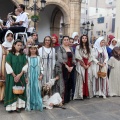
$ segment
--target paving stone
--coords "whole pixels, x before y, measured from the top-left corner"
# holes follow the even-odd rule
[[[81,116],[79,117],[71,117],[64,119],[62,119],[62,120],[88,120],[85,116]],[[61,120],[61,119],[55,119],[56,120]]]
[[[120,97],[110,97],[107,99],[118,104],[120,104]]]
[[[110,114],[101,112],[93,114],[90,115],[87,115],[88,119],[89,120],[120,120],[120,117]]]
[[[79,100],[71,101],[70,103],[65,105],[68,108],[65,110],[59,108],[55,108],[51,110],[43,110],[43,112],[38,111],[34,111],[28,112],[24,110],[23,109],[21,113],[12,112],[14,113],[9,113],[5,111],[5,108],[3,104],[4,103],[0,103],[0,120],[120,120],[120,97],[110,97],[106,99],[100,98],[85,99],[84,101]]]
[[[55,118],[61,118],[61,119],[75,117],[80,115],[75,111],[71,109],[68,108],[64,110],[62,109],[56,108],[52,110],[51,111],[51,115],[52,113],[54,117],[55,115]]]
[[[3,115],[0,115],[0,120],[23,120],[21,117],[19,113],[7,113]]]
[[[119,111],[116,111],[112,114],[119,116],[120,118],[120,109]]]
[[[43,113],[37,112],[36,113],[26,114],[21,114],[21,116],[22,120],[53,120],[49,118],[47,114],[45,116]]]
[[[107,101],[96,103],[93,104],[97,107],[99,107],[99,109],[103,110],[105,112],[111,112],[120,110],[120,105],[111,101],[107,100],[109,101]]]
[[[80,107],[75,107],[75,109],[85,115],[87,114],[87,115],[96,113],[97,112],[101,112],[102,110],[97,107],[93,104],[88,104],[90,105],[78,106]]]

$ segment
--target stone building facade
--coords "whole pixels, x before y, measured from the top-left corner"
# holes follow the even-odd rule
[[[120,0],[117,0],[116,3],[116,18],[115,31],[115,36],[118,40],[119,39],[120,42]]]
[[[38,33],[41,35],[45,34],[42,32],[44,31],[47,35],[51,34],[56,33],[59,35],[60,31],[61,28],[62,30],[62,35],[69,35],[71,36],[73,32],[79,32],[80,34],[80,21],[81,5],[81,0],[45,0],[47,1],[46,5],[45,10],[39,13],[40,16],[40,20],[38,24],[37,25]],[[23,0],[10,0],[16,5],[23,3]],[[33,4],[33,0],[29,0],[31,5]],[[38,6],[40,6],[40,0],[38,0]],[[31,11],[26,11],[28,12],[32,15]],[[43,23],[46,21],[48,23]],[[46,26],[46,28],[43,27]],[[62,21],[62,23],[60,22]],[[61,19],[62,17],[62,20]]]

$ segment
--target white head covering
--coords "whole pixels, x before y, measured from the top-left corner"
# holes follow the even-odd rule
[[[78,32],[73,32],[72,37],[74,40],[75,36],[79,36]]]
[[[79,36],[78,32],[73,32],[72,37],[74,40],[75,36]],[[78,39],[77,41],[74,41],[74,44],[78,44],[79,43]]]
[[[113,39],[114,41],[118,41],[117,40],[116,38],[113,38],[110,44],[109,49],[110,47],[113,51],[113,48],[117,46],[117,43],[114,47],[112,44]]]
[[[8,48],[12,48],[12,47],[14,40],[14,39],[10,42],[8,42],[7,37],[7,36],[9,33],[13,34],[13,32],[9,30],[8,30],[5,35],[3,44],[1,45]]]
[[[95,42],[95,43],[93,47],[95,48],[100,52],[104,51],[102,50],[105,49],[105,47],[101,47],[100,44],[103,39],[104,41],[104,37],[102,36],[98,38]]]

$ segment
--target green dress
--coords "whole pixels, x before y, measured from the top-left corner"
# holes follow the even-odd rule
[[[5,98],[4,103],[5,107],[14,103],[15,102],[17,102],[18,98],[19,98],[24,101],[26,101],[26,92],[25,92],[21,95],[17,95],[13,94],[13,93],[12,89],[14,85],[18,86],[22,86],[21,83],[21,82],[16,83],[15,84],[14,79],[12,75],[13,74],[7,74],[6,77],[6,83],[5,94]],[[20,73],[21,73],[22,69],[25,65],[27,61],[26,62],[26,58],[24,54],[15,55],[11,53],[9,53],[6,58],[6,63],[8,63],[11,67],[15,74],[16,75]],[[22,75],[22,78],[21,76],[20,81],[22,81],[23,85],[26,86],[24,75]]]

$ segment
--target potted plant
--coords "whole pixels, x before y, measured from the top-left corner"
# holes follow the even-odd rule
[[[39,20],[39,16],[37,15],[33,15],[32,14],[31,19],[33,22],[37,22]]]

